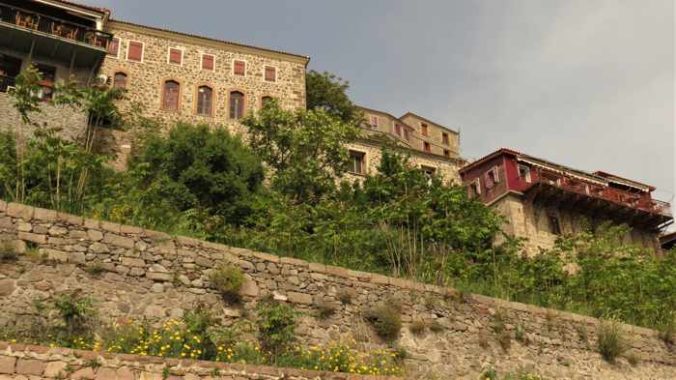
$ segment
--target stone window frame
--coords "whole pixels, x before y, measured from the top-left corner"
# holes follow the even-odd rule
[[[231,74],[236,77],[247,77],[247,70],[248,64],[247,60],[239,58],[233,58],[232,63],[232,65]],[[236,74],[235,71],[236,61],[243,62],[244,64],[244,70],[243,74]]]
[[[120,74],[124,74],[126,77],[126,82],[125,87],[120,88],[128,91],[130,80],[130,76],[129,71],[123,68],[116,68],[113,72],[111,79],[111,87],[114,88],[115,84],[115,79],[116,75]]]
[[[215,86],[211,83],[206,82],[204,83],[196,84],[194,93],[195,95],[194,99],[195,99],[194,103],[193,112],[196,116],[207,117],[215,117],[216,113],[217,97],[217,91]],[[207,87],[211,89],[212,93],[211,106],[211,110],[210,114],[204,114],[198,113],[198,107],[199,91],[200,87]]]
[[[278,100],[275,96],[268,94],[266,94],[260,97],[260,108],[262,109],[264,105],[266,97],[272,100]]]
[[[163,78],[160,83],[160,110],[164,112],[181,114],[182,101],[183,89],[183,85],[182,81],[173,77],[169,77],[167,78]],[[169,81],[173,81],[179,84],[178,99],[176,110],[172,110],[164,108],[165,92],[165,83]]]
[[[364,151],[356,149],[348,149],[348,154],[350,158],[350,168],[348,168],[348,173],[355,175],[362,176],[367,176],[367,153]],[[352,157],[361,155],[361,167],[359,172],[353,171],[352,168]]]
[[[108,50],[107,48],[106,50],[106,58],[119,59],[120,59],[120,54],[122,50],[123,42],[122,38],[120,37],[116,37],[116,36],[111,39],[113,40],[117,40],[118,42],[117,47],[117,51],[115,55],[110,54]]]
[[[228,119],[237,121],[243,118],[247,114],[248,98],[249,96],[246,91],[241,88],[231,88],[227,90],[227,104],[226,102],[227,110],[227,115]],[[240,92],[243,96],[242,115],[238,118],[232,118],[231,116],[230,109],[231,95],[236,92]]]
[[[126,60],[127,62],[140,63],[144,63],[145,59],[145,42],[136,40],[129,40],[126,45],[126,50],[125,54]],[[139,61],[131,59],[129,59],[129,51],[131,44],[132,43],[140,43],[141,45],[141,58]]]
[[[200,70],[205,71],[216,72],[216,62],[217,58],[216,54],[207,53],[205,52],[201,52],[200,57]],[[212,57],[213,61],[213,65],[212,69],[205,69],[203,64],[205,55],[206,56],[208,56]]]
[[[178,66],[183,66],[185,57],[185,50],[187,50],[183,47],[177,46],[169,46],[167,49],[167,64]],[[171,62],[171,53],[172,49],[180,51],[181,54],[180,63],[177,63]]]
[[[263,78],[264,82],[270,83],[274,83],[278,82],[278,74],[279,70],[278,70],[277,66],[271,65],[267,65],[267,64],[263,66]],[[267,72],[269,68],[274,70],[274,79],[272,80],[268,80],[266,76]]]

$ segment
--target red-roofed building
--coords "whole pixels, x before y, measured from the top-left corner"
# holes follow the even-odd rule
[[[528,239],[526,246],[528,252],[537,253],[539,248],[550,248],[559,235],[576,233],[606,221],[627,225],[633,229],[626,239],[631,242],[659,250],[659,233],[673,222],[669,204],[652,198],[655,187],[600,171],[590,173],[561,165],[512,150],[503,148],[469,164],[460,169],[460,175],[471,197],[476,197],[497,210],[507,218],[507,224],[504,229],[506,233]]]

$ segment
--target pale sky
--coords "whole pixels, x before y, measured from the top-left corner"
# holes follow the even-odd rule
[[[93,5],[102,5],[112,10],[114,18],[258,46],[284,50],[311,56],[310,68],[334,73],[351,82],[350,96],[356,103],[398,115],[410,110],[461,132],[461,152],[466,159],[478,158],[498,148],[509,147],[539,157],[589,171],[598,169],[658,186],[656,197],[672,202],[675,191],[674,4],[672,0],[336,0],[78,0]]]

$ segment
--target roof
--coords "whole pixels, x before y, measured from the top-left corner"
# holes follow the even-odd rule
[[[598,171],[591,173],[559,164],[543,159],[532,156],[507,148],[501,148],[459,169],[459,173],[463,173],[482,164],[487,161],[502,155],[509,155],[518,158],[528,159],[539,162],[558,169],[564,171],[574,172],[589,178],[591,180],[606,183],[610,181],[622,184],[626,186],[634,187],[646,191],[651,191],[655,190],[655,187],[600,171]]]
[[[371,108],[366,107],[359,105],[356,107],[369,112],[378,113],[386,116],[391,118],[392,119],[396,120],[403,125],[411,129],[415,129],[403,121],[399,118],[389,113]]]
[[[73,6],[101,13],[110,13],[110,9],[100,7],[96,7],[68,0],[47,0],[49,1],[57,3],[62,3],[66,5]]]
[[[407,116],[411,116],[420,119],[424,121],[435,125],[445,129],[456,134],[459,134],[459,132],[436,122],[421,116],[412,112],[408,112],[403,115],[399,118],[403,118],[402,119]]]
[[[124,25],[139,28],[152,30],[164,33],[168,33],[217,43],[224,44],[240,48],[251,49],[290,56],[298,58],[304,61],[306,66],[310,59],[309,56],[302,55],[285,51],[259,47],[251,45],[243,44],[225,40],[182,32],[172,30],[158,27],[145,25],[117,19],[111,19],[110,21],[115,24]]]

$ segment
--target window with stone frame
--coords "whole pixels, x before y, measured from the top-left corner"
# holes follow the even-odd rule
[[[276,82],[276,68],[271,66],[266,66],[265,69],[264,78],[265,76],[265,81],[272,82]]]
[[[350,161],[349,172],[356,174],[361,174],[359,175],[365,174],[365,153],[357,151],[351,150],[349,151]]]
[[[246,69],[246,64],[244,61],[240,60],[234,60],[233,67],[233,71],[234,75],[243,76],[245,75]]]
[[[170,48],[169,51],[168,59],[169,63],[174,64],[180,65],[182,64],[183,54],[183,50],[182,50],[178,48]]]
[[[448,133],[444,132],[442,132],[442,143],[445,145],[449,145],[449,137]]]
[[[261,99],[261,106],[264,107],[270,104],[274,101],[274,98],[271,96],[263,96]]]
[[[168,111],[178,111],[179,107],[180,91],[180,86],[179,82],[172,80],[168,80],[163,83],[162,104],[162,109]]]
[[[144,46],[142,42],[134,41],[129,41],[127,55],[127,60],[131,61],[142,62],[143,58],[143,52]]]
[[[211,116],[213,111],[213,91],[211,87],[204,85],[198,87],[197,94],[197,114],[205,116]]]
[[[421,123],[421,135],[424,136],[428,136],[428,125],[425,123]]]
[[[214,55],[208,54],[203,54],[202,57],[201,66],[203,70],[214,71],[215,69],[215,59]]]
[[[126,89],[127,87],[127,83],[128,77],[126,73],[122,72],[116,72],[113,77],[113,88],[122,89]]]
[[[430,153],[431,151],[431,144],[428,142],[424,141],[423,144],[423,150],[426,152]]]
[[[244,105],[245,97],[243,93],[238,91],[232,91],[229,95],[229,117],[236,120],[242,118],[244,115]]]
[[[477,197],[481,196],[481,185],[480,180],[481,179],[477,178],[476,179],[472,181],[469,185],[470,197]]]
[[[450,158],[451,155],[450,150],[446,149],[445,149],[443,153],[444,157],[449,158]]]
[[[120,44],[120,38],[116,37],[115,37],[110,40],[110,41],[107,48],[107,54],[112,57],[118,58],[119,56]]]
[[[527,165],[522,164],[518,164],[518,177],[528,183],[532,182],[531,181],[530,167]]]

